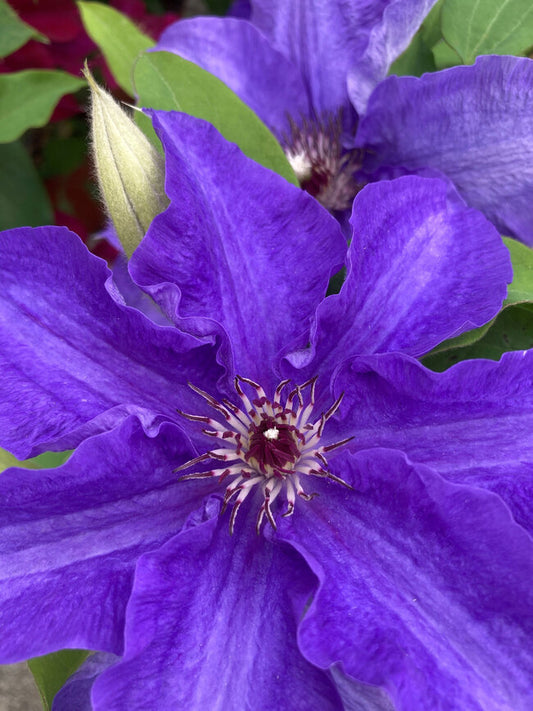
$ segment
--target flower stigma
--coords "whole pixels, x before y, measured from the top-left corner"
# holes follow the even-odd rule
[[[346,444],[352,437],[330,444],[320,444],[325,424],[338,411],[343,395],[339,396],[329,409],[313,421],[316,377],[291,390],[282,401],[282,393],[290,381],[284,379],[276,389],[271,402],[262,387],[248,378],[235,376],[235,389],[241,401],[240,408],[225,398],[221,403],[196,386],[189,384],[218,414],[218,418],[178,412],[187,419],[205,424],[204,433],[224,443],[223,447],[213,449],[181,465],[174,471],[182,471],[210,459],[217,465],[208,471],[194,471],[183,476],[181,480],[217,477],[220,482],[227,480],[221,515],[232,502],[229,527],[232,534],[239,509],[252,490],[260,490],[263,498],[256,520],[256,530],[258,534],[265,516],[275,530],[277,526],[272,511],[272,503],[282,495],[286,501],[285,517],[292,515],[297,496],[309,502],[316,494],[304,491],[302,477],[311,476],[330,479],[351,489],[348,484],[328,470],[327,453]],[[242,385],[246,385],[254,392],[251,400],[244,390]]]
[[[305,117],[298,122],[289,116],[290,134],[281,136],[281,140],[286,156],[298,179],[302,188],[308,192],[330,211],[338,211],[351,208],[354,197],[361,187],[354,178],[354,173],[361,168],[363,153],[361,149],[346,150],[342,142],[342,112],[335,115],[327,115],[315,121]]]
[[[263,432],[265,438],[272,440],[278,439],[279,435],[279,429],[275,426],[268,429]]]

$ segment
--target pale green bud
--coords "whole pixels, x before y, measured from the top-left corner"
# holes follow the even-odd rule
[[[86,67],[84,72],[90,86],[92,103],[91,120],[92,150],[100,189],[105,206],[126,253],[129,258],[144,236],[154,217],[163,211],[169,202],[164,190],[164,159],[124,110],[111,96],[97,84]]]

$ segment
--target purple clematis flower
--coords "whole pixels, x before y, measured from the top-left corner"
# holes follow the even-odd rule
[[[441,174],[453,182],[467,203],[482,211],[502,233],[514,236],[533,247],[533,134],[530,123],[533,61],[526,58],[493,56],[479,57],[475,64],[427,74],[422,77],[385,77],[392,63],[405,49],[435,0],[294,0],[250,0],[248,19],[238,18],[196,18],[171,25],[161,37],[156,49],[176,52],[218,76],[256,112],[279,138],[303,187],[334,213],[351,208],[353,197],[365,183],[406,173]]]
[[[130,289],[140,286],[168,319],[151,320],[139,299],[130,307],[105,266],[68,230],[56,227],[12,230],[0,235],[3,284],[0,341],[3,445],[20,457],[49,449],[76,448],[69,460],[55,471],[7,470],[1,476],[0,661],[6,663],[66,647],[99,650],[57,696],[54,710],[217,709],[241,710],[444,709],[528,711],[533,701],[532,515],[528,501],[533,407],[532,352],[509,353],[499,362],[465,362],[443,374],[430,373],[413,358],[449,336],[488,320],[500,307],[510,275],[508,256],[493,226],[441,180],[410,176],[367,186],[355,199],[349,250],[335,220],[314,199],[245,157],[207,124],[184,115],[153,112],[153,122],[165,147],[169,208],[156,218],[129,263]],[[324,298],[329,278],[346,260],[349,272],[340,294]]]

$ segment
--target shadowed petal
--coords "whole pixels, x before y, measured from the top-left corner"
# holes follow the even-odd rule
[[[283,0],[253,0],[251,21],[265,34],[274,48],[287,57],[292,64],[298,67],[306,87],[310,104],[318,114],[323,111],[336,111],[341,107],[353,112],[349,101],[346,83],[347,71],[363,52],[368,40],[368,26],[378,17],[386,0],[370,3],[348,2],[344,0],[333,2],[322,0],[296,0],[290,3]]]
[[[368,169],[397,166],[414,171],[425,168],[438,169],[452,180],[467,203],[480,210],[505,234],[513,235],[533,246],[533,139],[531,131],[531,96],[533,89],[533,59],[514,57],[489,56],[477,58],[475,65],[456,67],[420,77],[390,77],[378,86],[370,98],[366,116],[361,120],[356,143],[370,147]]]
[[[335,394],[344,393],[340,414],[330,424],[330,436],[340,438],[348,432],[355,437],[349,447],[363,449],[376,446],[396,448],[404,452],[414,461],[426,463],[446,477],[454,481],[488,488],[498,493],[510,507],[517,521],[533,532],[533,357],[533,351],[505,353],[500,362],[479,360],[462,362],[443,373],[433,373],[411,359],[394,355],[383,357],[357,358],[345,363],[336,377],[334,386]]]
[[[340,293],[324,300],[317,309],[317,323],[311,340],[312,348],[289,357],[295,366],[302,367],[315,357],[304,373],[315,374],[320,364],[321,371],[331,372],[340,362],[354,354],[401,351],[416,355],[426,352],[446,338],[485,323],[498,312],[505,296],[507,283],[512,277],[508,252],[493,226],[478,212],[468,207],[443,180],[406,176],[393,181],[386,181],[366,186],[355,199],[352,216],[353,240],[348,253],[348,275]]]
[[[231,18],[200,17],[177,22],[166,29],[161,36],[155,49],[173,52],[197,64],[223,81],[278,135],[289,130],[287,115],[297,118],[311,114],[304,83],[297,67],[272,47],[263,35],[249,22]]]
[[[296,0],[290,3],[283,0],[253,0],[251,20],[270,41],[273,47],[288,58],[291,63],[298,67],[306,87],[310,104],[318,115],[324,111],[335,112],[343,106],[347,112],[353,112],[348,95],[346,83],[347,71],[361,55],[368,40],[368,25],[378,16],[386,0],[371,3],[375,8],[365,7],[361,8],[357,2],[342,0],[334,2],[327,0]],[[367,20],[365,13],[370,15]]]
[[[186,381],[203,381],[205,389],[213,388],[222,371],[216,364],[216,349],[180,332],[174,327],[158,327],[138,311],[120,304],[118,292],[109,281],[110,273],[103,261],[91,255],[78,237],[63,227],[10,229],[0,235],[2,298],[0,305],[0,393],[3,405],[0,417],[1,444],[21,459],[49,449],[70,449],[85,437],[113,427],[129,413],[138,414],[147,429],[152,428],[158,415],[175,419],[175,407],[186,408],[192,397]]]
[[[145,238],[131,259],[130,270],[136,282],[146,288],[166,309],[179,308],[178,322],[182,328],[199,326],[197,333],[220,333],[220,324],[231,340],[236,371],[252,378],[259,378],[264,387],[277,384],[278,377],[271,369],[279,351],[294,338],[305,344],[313,312],[326,292],[329,278],[342,263],[345,253],[345,241],[335,220],[307,194],[244,156],[236,146],[228,142],[208,123],[180,113],[152,112],[154,123],[164,143],[167,159],[166,191],[172,202],[167,211],[155,219]]]
[[[78,670],[70,677],[62,688],[58,692],[54,698],[52,707],[52,711],[93,711],[91,699],[91,692],[94,682],[103,671],[119,660],[119,657],[113,654],[98,652],[94,654],[91,654]]]
[[[320,486],[321,496],[297,508],[292,520],[282,524],[281,535],[302,553],[322,583],[299,630],[299,645],[306,658],[321,668],[340,661],[348,674],[363,682],[385,686],[399,711],[482,711],[504,709],[527,711],[533,703],[532,675],[533,671],[533,594],[530,587],[533,573],[533,540],[515,523],[499,498],[489,492],[451,484],[426,467],[409,465],[402,454],[391,450],[374,450],[338,458],[334,472],[351,482],[354,491],[347,492],[333,484]]]
[[[232,0],[227,15],[233,17],[239,17],[245,19],[249,19],[251,12],[251,7],[250,0]]]
[[[436,0],[314,0],[253,0],[251,20],[270,40],[274,47],[298,66],[308,88],[310,102],[316,112],[337,110],[342,107],[346,112],[353,111],[348,98],[347,78],[355,68],[356,72],[351,80],[350,93],[357,97],[367,97],[376,83],[385,76],[389,65],[408,45],[412,36]],[[360,101],[354,104],[358,111],[362,108]]]
[[[162,424],[158,437],[148,438],[136,418],[129,418],[118,429],[84,441],[62,467],[52,470],[33,470],[9,469],[0,476],[1,526],[0,549],[0,624],[3,631],[0,642],[0,663],[9,663],[64,648],[96,649],[121,654],[123,646],[123,629],[125,608],[130,594],[135,564],[141,554],[160,545],[181,529],[189,513],[200,506],[202,498],[213,487],[208,483],[194,489],[177,482],[173,469],[191,456],[192,450],[185,436],[172,424]]]
[[[344,707],[344,711],[396,711],[388,694],[383,688],[362,683],[357,681],[343,673],[341,669],[337,667],[332,667],[330,671],[334,679],[337,690],[341,696]]]
[[[287,711],[331,711],[343,708],[328,676],[308,664],[300,654],[296,645],[296,622],[302,611],[302,605],[316,582],[298,554],[290,549],[275,545],[255,535],[254,515],[238,519],[235,534],[230,536],[225,522],[215,519],[185,531],[156,552],[143,556],[136,571],[134,590],[127,612],[125,657],[123,661],[102,675],[95,685],[93,695],[95,711],[139,710],[148,708],[169,711],[181,708],[191,711],[239,711],[250,708],[256,711],[283,709]]]

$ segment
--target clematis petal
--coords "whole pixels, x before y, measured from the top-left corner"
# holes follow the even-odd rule
[[[355,437],[351,445],[360,449],[376,446],[396,448],[404,452],[414,461],[425,463],[453,481],[487,488],[499,494],[510,507],[517,521],[533,532],[533,386],[533,351],[505,353],[500,362],[478,360],[461,362],[444,373],[432,373],[414,360],[398,355],[357,358],[343,364],[335,380],[334,391],[344,393],[341,413],[336,421],[331,422],[331,438],[345,437],[348,430]]]
[[[202,380],[208,390],[223,371],[216,363],[216,348],[200,344],[197,339],[180,333],[174,328],[158,327],[137,310],[118,303],[120,296],[109,280],[111,274],[103,261],[91,255],[76,235],[62,227],[12,229],[0,235],[2,298],[0,305],[0,359],[2,370],[0,389],[3,405],[0,415],[1,444],[21,459],[49,449],[70,449],[85,437],[114,426],[129,413],[139,414],[148,429],[153,427],[157,415],[174,418],[176,407],[186,408],[192,397],[187,380]]]
[[[346,112],[354,112],[349,100],[346,82],[347,70],[363,53],[367,40],[368,26],[363,19],[365,11],[372,17],[368,22],[377,17],[385,0],[374,3],[375,9],[361,8],[359,3],[341,1],[331,2],[327,0],[298,0],[288,3],[283,0],[253,0],[251,21],[269,40],[274,48],[286,56],[291,63],[298,67],[306,87],[310,104],[318,115],[322,112],[336,112],[342,106]]]
[[[110,268],[113,274],[113,282],[118,290],[120,297],[119,303],[124,303],[128,306],[133,307],[145,314],[151,321],[161,326],[173,326],[172,322],[165,316],[158,305],[143,291],[134,283],[128,269],[128,261],[124,253],[119,253]]]
[[[95,680],[103,671],[118,661],[119,657],[109,653],[98,652],[90,655],[77,672],[72,675],[58,692],[54,698],[52,706],[52,711],[93,711],[91,699],[91,691]]]
[[[348,255],[348,276],[339,294],[328,297],[319,305],[310,349],[290,357],[291,362],[301,368],[307,366],[309,373],[316,374],[319,362],[321,371],[331,372],[341,361],[353,355],[376,352],[401,351],[416,355],[424,353],[446,338],[485,323],[499,311],[506,293],[506,284],[512,277],[508,252],[492,225],[478,212],[468,207],[443,180],[406,176],[393,181],[386,181],[366,186],[355,198],[351,220],[353,238]]]
[[[231,339],[236,371],[260,380],[264,387],[277,384],[278,377],[270,369],[279,351],[294,338],[305,344],[312,315],[326,291],[329,278],[341,265],[345,254],[345,241],[335,220],[307,194],[244,156],[237,147],[227,141],[208,123],[180,113],[152,112],[154,124],[164,144],[167,158],[166,191],[172,202],[166,212],[156,218],[142,243],[131,258],[130,268],[133,278],[159,301],[168,313],[174,308],[179,288],[178,323],[181,328],[192,328],[198,335],[221,332],[220,324]]]
[[[346,83],[347,71],[362,54],[368,41],[369,28],[377,21],[387,0],[370,3],[322,0],[297,0],[288,3],[284,0],[253,0],[251,20],[269,40],[274,48],[287,57],[291,63],[298,67],[306,87],[310,103],[318,115],[322,112],[335,112],[342,106],[346,112],[353,112],[348,95]]]
[[[330,711],[343,708],[328,676],[304,660],[296,646],[296,623],[304,602],[315,585],[315,580],[299,555],[289,548],[272,544],[255,534],[255,514],[237,519],[236,534],[229,536],[226,522],[215,519],[181,533],[160,549],[139,560],[132,597],[127,610],[126,649],[123,661],[102,675],[93,688],[94,711],[155,708],[159,711],[219,709],[230,711],[252,708],[257,711],[276,709],[307,711]]]
[[[348,67],[347,77],[348,89],[351,101],[360,115],[364,113],[369,97],[377,84],[385,78],[392,63],[409,45],[412,39],[422,22],[437,0],[390,0],[383,4],[381,16],[375,19],[368,32],[368,43],[362,56]],[[370,2],[371,7],[377,4]]]
[[[361,683],[346,675],[339,667],[332,667],[330,671],[334,679],[337,690],[341,696],[344,707],[344,711],[396,711],[387,693],[382,687]]]
[[[300,552],[319,577],[321,586],[298,631],[301,651],[314,665],[325,668],[339,660],[347,673],[359,681],[385,686],[398,710],[482,711],[488,709],[528,710],[533,702],[531,681],[533,670],[533,595],[530,584],[533,573],[533,540],[514,522],[502,501],[492,493],[451,484],[427,467],[410,465],[401,453],[378,449],[338,458],[335,470],[355,487],[349,493],[333,484],[320,486],[321,496],[296,510],[291,522],[282,523],[281,536]]]
[[[278,136],[289,131],[288,115],[297,118],[311,114],[305,87],[298,68],[272,47],[263,34],[247,21],[230,18],[199,17],[177,22],[164,31],[155,49],[159,51],[169,51],[197,64],[219,78],[237,94]]]
[[[1,524],[0,551],[0,623],[3,631],[0,641],[0,663],[9,663],[64,648],[94,649],[121,654],[125,608],[131,591],[135,563],[142,553],[160,545],[180,530],[189,514],[200,506],[202,497],[211,490],[208,482],[193,490],[177,481],[173,469],[191,456],[192,450],[185,435],[172,424],[164,422],[157,437],[146,437],[137,419],[131,417],[114,430],[83,442],[63,466],[54,470],[6,470],[0,478]]]
[[[378,86],[370,98],[367,113],[360,125],[356,143],[370,147],[368,170],[384,166],[398,166],[414,171],[429,167],[445,173],[455,184],[467,203],[480,210],[505,234],[513,235],[533,246],[533,221],[530,216],[533,197],[533,143],[530,124],[531,109],[530,99],[533,88],[533,59],[513,57],[488,56],[478,58],[474,66],[460,66],[420,77],[390,77]]]

